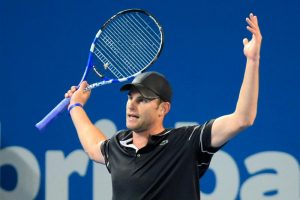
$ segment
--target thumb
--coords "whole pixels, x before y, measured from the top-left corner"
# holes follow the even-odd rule
[[[79,90],[83,91],[88,85],[87,81],[82,81],[82,83],[80,85]]]
[[[247,38],[245,38],[244,37],[243,42],[244,47],[247,43],[248,45],[248,41],[249,42]]]

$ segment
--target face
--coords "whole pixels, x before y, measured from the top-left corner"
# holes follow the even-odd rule
[[[127,128],[136,132],[155,131],[156,128],[161,128],[162,124],[163,116],[161,115],[161,111],[160,100],[158,99],[147,99],[143,97],[140,93],[135,90],[133,90],[129,92],[128,97],[126,108],[126,124]]]

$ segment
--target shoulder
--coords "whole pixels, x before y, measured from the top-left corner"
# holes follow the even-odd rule
[[[110,137],[112,138],[106,139],[110,141],[117,140],[124,140],[131,132],[132,131],[125,129],[123,129],[118,131],[113,135]]]
[[[120,143],[118,142],[126,139],[126,137],[128,137],[131,132],[130,130],[122,129],[124,130],[120,130],[117,132],[110,138],[106,140],[101,143],[101,149],[104,149],[106,145],[107,147],[109,146],[113,146]]]
[[[210,133],[212,128],[213,122],[214,124],[214,119],[211,119],[202,124],[192,125],[188,126],[184,126],[172,129],[174,133],[181,134],[186,134],[201,133],[208,132]]]
[[[169,129],[170,131],[170,137],[176,138],[180,139],[179,138],[186,140],[189,140],[194,137],[196,136],[194,135],[199,135],[198,133],[200,132],[202,125],[193,125],[189,126],[184,126],[171,129]]]
[[[124,130],[120,130],[111,138],[116,138],[118,140],[123,140],[127,138],[127,136],[128,138],[130,134],[131,136],[131,130],[123,129]]]

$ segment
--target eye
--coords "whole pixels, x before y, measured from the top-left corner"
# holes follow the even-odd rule
[[[137,100],[138,103],[147,103],[151,101],[152,100],[142,97],[138,97]]]

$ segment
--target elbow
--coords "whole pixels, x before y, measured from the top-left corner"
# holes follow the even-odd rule
[[[254,119],[252,120],[248,119],[250,120],[245,121],[244,123],[244,127],[247,128],[253,126],[255,120]]]
[[[245,129],[249,127],[253,126],[254,122],[255,122],[255,118],[257,117],[253,116],[245,116],[247,117],[242,117],[240,121],[240,127],[243,129]]]
[[[237,119],[240,129],[241,130],[251,127],[252,125],[253,127],[254,121],[255,123],[256,114],[246,114],[248,115],[244,114],[238,114],[240,115],[236,115],[238,116],[238,121]]]

